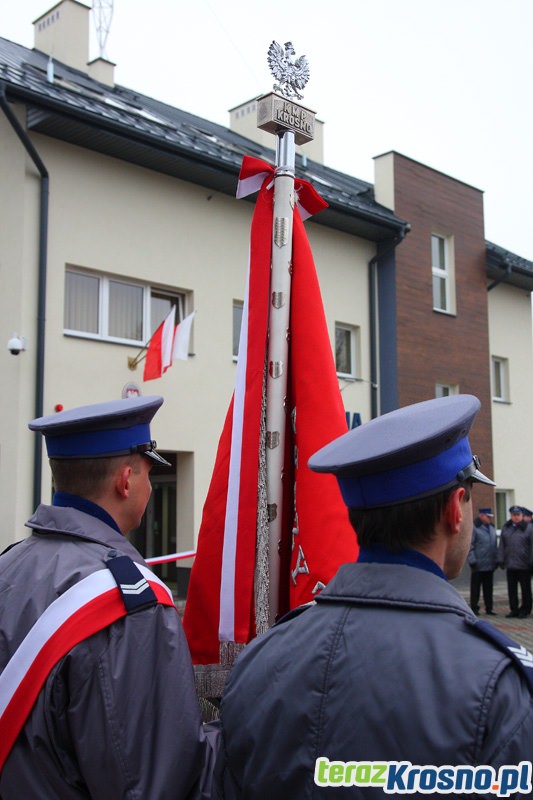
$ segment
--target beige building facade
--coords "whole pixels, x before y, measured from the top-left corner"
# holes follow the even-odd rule
[[[166,400],[153,425],[158,447],[175,464],[169,490],[169,475],[154,476],[161,482],[155,525],[167,527],[167,535],[149,537],[145,549],[148,555],[193,548],[213,467],[218,440],[235,382],[234,308],[243,302],[253,204],[211,188],[33,130],[27,124],[32,112],[24,101],[10,98],[8,106],[48,174],[45,259],[46,265],[42,413],[117,398],[133,387],[144,395],[161,394]],[[42,178],[9,116],[0,112],[0,172],[2,176],[0,211],[3,229],[0,247],[1,326],[6,343],[13,334],[25,338],[26,350],[15,356],[3,347],[4,390],[0,399],[0,490],[3,513],[0,547],[25,535],[23,524],[33,510],[34,436],[26,427],[36,412],[36,392]],[[347,327],[353,339],[352,366],[340,379],[347,411],[369,419],[368,279],[366,265],[376,252],[376,242],[312,222],[306,223],[322,288],[333,350],[337,322]],[[162,378],[144,383],[142,359],[134,371],[129,367],[172,304],[177,304],[179,318],[195,310],[189,360],[175,362]],[[41,477],[40,500],[49,501],[53,491],[45,452],[37,468]],[[60,65],[55,65],[54,86],[71,88]],[[57,7],[83,11],[81,4],[66,0]]]
[[[494,446],[494,479],[497,483],[496,500],[500,525],[509,517],[508,510],[512,504],[523,505],[531,509],[533,504],[533,472],[530,455],[533,438],[531,415],[531,393],[533,389],[533,351],[531,339],[527,334],[531,329],[531,293],[526,289],[502,283],[495,286],[489,293],[489,335],[491,359],[492,414]]]
[[[234,385],[236,364],[233,354],[233,301],[243,301],[253,205],[40,135],[31,139],[50,175],[45,357],[44,413],[53,413],[58,404],[65,408],[120,397],[128,383],[136,383],[142,394],[162,394],[166,400],[153,425],[160,450],[176,454],[180,496],[178,503],[179,550],[192,547],[212,469],[217,443]],[[25,425],[34,415],[35,350],[35,311],[37,303],[37,238],[39,222],[39,180],[26,153],[5,119],[0,119],[0,135],[7,146],[2,149],[2,171],[16,191],[2,194],[0,211],[6,230],[9,247],[2,246],[2,316],[5,337],[15,333],[27,339],[27,350],[15,357],[3,349],[5,387],[1,402],[2,434],[1,486],[5,528],[14,537],[21,535],[20,521],[31,513],[32,494],[28,471],[32,458],[32,435]],[[137,355],[145,338],[133,344],[110,332],[76,332],[66,326],[66,282],[71,273],[89,281],[114,282],[129,290],[182,298],[184,315],[196,309],[191,342],[192,356],[185,362],[175,362],[160,380],[142,382],[142,361],[134,372],[128,368],[128,359]],[[335,259],[331,259],[332,236],[328,229],[307,223],[324,295],[333,341],[336,320],[368,330],[367,281],[364,266],[374,253],[372,244],[341,233],[335,236]],[[368,379],[368,365],[363,357],[359,369],[361,381],[346,380],[346,405],[368,419],[369,411],[364,379]],[[51,494],[49,470],[44,462],[42,496],[45,501]],[[347,289],[342,302],[332,302],[339,284]],[[99,313],[104,313],[105,298],[99,298]],[[369,352],[366,341],[361,341],[361,353]]]
[[[0,38],[0,177],[0,316],[5,344],[15,333],[26,346],[17,356],[1,349],[3,390],[0,395],[0,498],[3,514],[0,549],[25,535],[24,523],[39,500],[49,503],[52,491],[46,453],[40,453],[26,423],[39,413],[117,398],[131,391],[162,395],[166,401],[154,421],[153,432],[159,448],[174,465],[169,474],[154,474],[154,493],[138,543],[147,557],[194,547],[222,427],[235,382],[235,342],[246,280],[252,202],[235,199],[238,170],[244,153],[273,160],[273,153],[247,129],[230,131],[112,84],[113,65],[107,62],[87,64],[86,25],[89,8],[75,0],[63,0],[35,22],[36,48],[31,51]],[[349,425],[381,412],[379,398],[393,368],[380,352],[380,294],[372,295],[372,269],[377,266],[383,282],[408,229],[406,221],[374,198],[372,186],[321,165],[323,126],[319,125],[318,145],[297,155],[297,173],[312,181],[330,206],[306,225],[319,277],[331,342]],[[520,374],[532,370],[531,311],[525,290],[517,300],[516,286],[500,286],[489,294],[490,353],[511,359],[510,401],[493,409],[494,468],[513,500],[526,504],[530,481],[520,470],[512,469],[507,433],[530,430],[526,396],[520,393]],[[176,361],[161,379],[143,382],[142,360],[133,371],[130,366],[173,304],[180,319],[196,309],[188,361]],[[69,41],[71,30],[77,56],[68,48],[58,54],[57,41]],[[51,18],[51,23],[40,37],[39,22]],[[508,314],[517,321],[512,331],[508,326]]]

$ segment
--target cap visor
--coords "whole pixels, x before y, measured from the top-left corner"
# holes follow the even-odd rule
[[[172,467],[171,463],[166,460],[159,454],[154,450],[150,450],[142,453],[142,455],[148,457],[157,463],[168,467]]]
[[[474,470],[476,471],[470,476],[470,479],[479,482],[492,486],[496,486],[496,483],[490,479],[478,470]]]

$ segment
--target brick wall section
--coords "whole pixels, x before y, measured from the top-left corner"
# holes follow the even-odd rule
[[[478,190],[398,154],[394,154],[395,214],[411,223],[412,229],[396,251],[397,279],[397,345],[399,406],[435,397],[435,383],[458,384],[460,392],[475,394],[483,404],[470,437],[474,451],[480,456],[485,473],[492,477],[492,458],[490,364],[485,246],[482,192]],[[453,316],[433,311],[431,259],[431,233],[454,236],[456,312]],[[482,504],[495,505],[492,489],[477,486],[474,498],[474,508]]]

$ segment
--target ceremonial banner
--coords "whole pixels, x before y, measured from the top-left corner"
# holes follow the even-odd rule
[[[240,339],[236,386],[220,439],[212,479],[204,507],[195,562],[191,572],[184,622],[194,664],[220,664],[220,642],[246,644],[256,633],[256,613],[254,591],[254,572],[256,564],[256,526],[260,510],[259,471],[262,420],[264,416],[264,384],[270,298],[270,278],[274,169],[261,160],[244,157],[237,197],[259,190],[251,231],[250,259]],[[306,466],[311,453],[348,430],[338,383],[316,273],[302,219],[327,206],[307,182],[296,180],[297,201],[294,216],[288,400],[290,419],[286,449],[284,530],[280,607],[282,612],[310,600],[333,576],[341,563],[357,558],[356,539],[334,477],[314,474]]]

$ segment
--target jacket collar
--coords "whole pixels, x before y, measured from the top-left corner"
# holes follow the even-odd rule
[[[472,615],[469,607],[453,586],[430,572],[403,564],[363,563],[352,563],[341,566],[336,575],[323,591],[316,597],[317,602],[343,602],[356,605],[377,605],[420,609],[421,606],[431,611],[442,611]]]
[[[29,528],[40,534],[58,534],[91,542],[95,542],[108,547],[117,549],[122,553],[129,555],[135,562],[144,563],[142,557],[129,541],[113,527],[97,517],[75,508],[69,507],[52,506],[40,504],[30,519],[24,524]]]

